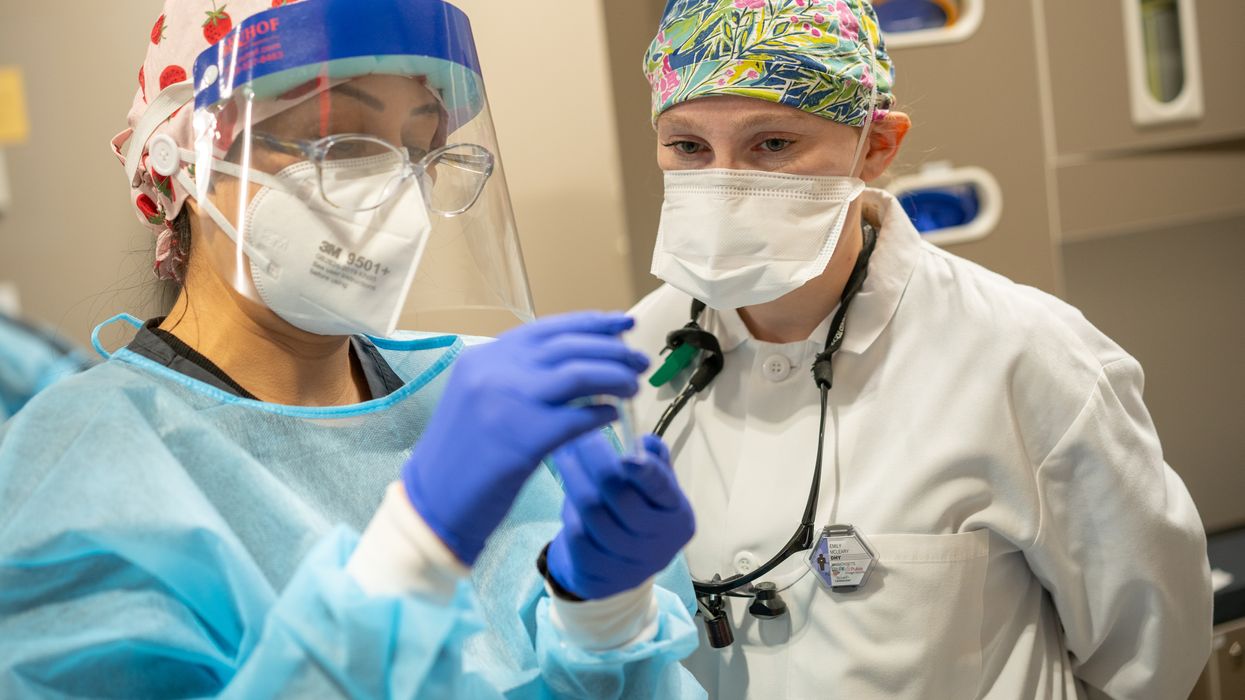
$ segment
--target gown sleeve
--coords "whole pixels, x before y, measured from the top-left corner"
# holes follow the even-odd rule
[[[277,588],[270,582],[231,529],[141,419],[120,405],[113,414],[87,418],[85,429],[62,435],[66,422],[24,412],[0,434],[0,697],[239,698],[324,697],[502,697],[479,677],[462,671],[463,640],[481,629],[469,583],[461,583],[451,603],[431,603],[419,597],[387,598],[366,596],[344,569],[357,537],[344,529],[331,530],[316,542],[293,542],[289,546],[308,549],[290,580]]]
[[[624,698],[667,698],[678,700],[708,697],[703,688],[680,662],[695,651],[700,641],[693,618],[696,608],[691,576],[683,556],[679,555],[668,567],[653,579],[648,606],[651,618],[642,626],[612,624],[600,617],[609,603],[568,604],[553,599],[542,579],[529,587],[528,608],[535,607],[536,628],[532,636],[540,669],[540,680],[546,697],[619,699]],[[557,498],[552,510],[552,526],[533,544],[537,553],[552,539],[560,525],[562,498],[561,478],[556,465],[551,462],[535,476],[534,481],[552,481]],[[613,636],[604,630],[617,629],[643,627],[639,635],[618,646],[602,647],[601,640]],[[579,620],[579,633],[567,629],[567,618],[580,606],[597,607]],[[621,444],[613,430],[607,427],[604,432],[615,448],[621,450]],[[602,621],[603,634],[584,633],[595,621]],[[635,610],[634,606],[624,605],[617,611]]]
[[[492,629],[481,629],[483,640],[471,640],[472,659],[467,663],[493,680],[493,686],[510,696],[563,698],[704,698],[703,692],[679,662],[696,648],[697,636],[689,611],[694,604],[689,574],[680,556],[659,576],[636,588],[603,601],[571,603],[553,598],[537,576],[533,553],[540,550],[547,534],[556,532],[560,522],[552,517],[562,496],[556,482],[541,470],[524,489],[505,524],[496,532],[478,565],[474,585]],[[377,595],[412,596],[448,602],[453,598],[453,582],[469,574],[411,507],[400,481],[394,483],[350,556],[347,570],[363,589]],[[524,616],[534,620],[530,628],[521,624]],[[511,597],[516,589],[526,594]]]
[[[680,662],[694,651],[698,643],[698,635],[684,602],[671,590],[661,585],[654,587],[656,616],[653,632],[618,648],[603,650],[590,650],[567,641],[563,630],[551,620],[551,602],[547,596],[538,603],[538,632],[536,641],[543,682],[550,689],[552,697],[581,698],[672,698],[679,699],[706,698],[707,694]]]

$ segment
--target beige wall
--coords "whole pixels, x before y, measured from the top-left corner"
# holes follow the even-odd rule
[[[651,124],[651,92],[642,70],[644,56],[659,24],[665,3],[661,0],[638,0],[631,2],[600,0],[605,9],[612,79],[614,84],[617,135],[627,204],[626,217],[632,245],[631,280],[638,295],[642,295],[658,287],[661,282],[650,274],[651,255],[656,239],[664,193],[663,176],[656,162],[656,136]]]
[[[543,314],[582,308],[628,308],[633,298],[618,146],[615,135],[613,96],[605,38],[605,18],[601,2],[545,0],[530,2],[500,2],[496,0],[454,0],[471,16],[502,152],[538,313]]]
[[[1245,433],[1242,429],[1241,397],[1245,386],[1245,365],[1240,358],[1245,343],[1245,274],[1245,217],[1150,228],[1125,235],[1068,243],[1063,246],[1067,297],[1087,318],[1139,360],[1146,373],[1145,399],[1162,441],[1166,458],[1185,480],[1209,531],[1245,524]]]
[[[130,212],[124,176],[106,144],[124,125],[151,26],[162,5],[156,0],[132,0],[103,7],[97,0],[63,0],[52,4],[0,0],[0,65],[19,65],[25,72],[33,133],[29,144],[7,150],[15,204],[9,216],[0,221],[0,280],[17,282],[27,314],[54,324],[84,343],[92,326],[118,311],[153,314],[156,289],[149,273],[152,240]],[[596,2],[463,0],[457,4],[472,16],[538,313],[545,314],[579,308],[626,308],[633,298],[629,267],[602,6]],[[556,38],[574,36],[574,43]]]
[[[86,339],[91,325],[121,309],[143,314],[150,309],[144,302],[157,293],[148,275],[151,241],[130,212],[124,177],[107,143],[121,127],[137,86],[137,71],[159,4],[155,2],[121,2],[104,11],[99,3],[88,0],[68,0],[56,3],[30,3],[0,0],[0,64],[20,66],[24,71],[32,133],[30,143],[6,150],[13,197],[12,211],[0,222],[0,279],[17,283],[26,314],[56,325],[78,340]]]

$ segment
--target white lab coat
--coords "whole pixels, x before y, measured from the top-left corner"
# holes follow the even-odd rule
[[[850,309],[845,343],[835,362],[817,525],[855,524],[878,553],[878,565],[860,592],[828,593],[797,555],[766,578],[782,589],[791,614],[773,621],[755,620],[737,598],[730,609],[737,644],[720,652],[703,645],[687,663],[713,698],[733,698],[1128,698],[1185,699],[1204,665],[1211,643],[1211,593],[1203,527],[1180,478],[1165,464],[1154,426],[1142,401],[1143,374],[1137,362],[1069,306],[921,241],[897,201],[872,189],[864,197],[868,219],[883,224],[867,282]],[[753,340],[736,312],[708,312],[702,321],[722,342],[726,368],[667,433],[677,473],[696,511],[698,532],[686,551],[692,571],[701,578],[745,572],[765,561],[792,536],[804,508],[814,462],[820,403],[809,369],[825,342],[829,319],[804,342],[777,344]],[[654,354],[663,347],[665,334],[689,321],[689,297],[664,286],[634,308],[639,325],[628,341]],[[676,391],[672,384],[655,391],[646,385],[636,404],[642,427],[651,428]]]

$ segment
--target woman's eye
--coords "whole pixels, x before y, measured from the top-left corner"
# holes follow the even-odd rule
[[[766,140],[761,143],[761,148],[766,151],[774,153],[783,151],[791,145],[792,141],[786,139],[776,138],[772,138]]]
[[[702,145],[698,143],[689,141],[676,141],[671,143],[665,144],[667,148],[672,148],[681,154],[689,156],[699,154],[703,149]]]

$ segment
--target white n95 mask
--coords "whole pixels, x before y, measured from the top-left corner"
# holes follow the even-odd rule
[[[225,232],[239,244],[251,260],[251,278],[263,303],[286,322],[308,332],[323,335],[367,334],[382,337],[393,334],[432,229],[428,208],[417,177],[396,177],[389,163],[378,165],[362,160],[325,163],[323,175],[312,162],[299,162],[272,176],[252,172],[253,179],[263,186],[248,204],[241,234],[211,205],[205,207]],[[319,178],[332,177],[336,201],[377,202],[379,194],[394,191],[381,206],[363,211],[337,207],[323,199]]]
[[[263,301],[284,320],[308,332],[324,335],[363,333],[383,337],[393,334],[431,230],[429,214],[417,177],[397,184],[391,170],[368,175],[366,170],[347,174],[334,185],[337,190],[354,189],[358,193],[344,192],[343,201],[365,202],[392,186],[402,189],[384,204],[369,211],[347,211],[326,203],[318,191],[316,165],[302,162],[283,171],[276,177],[289,183],[301,198],[282,190],[263,188],[250,203],[246,216],[253,281]],[[348,168],[352,165],[335,163],[324,167]]]
[[[865,189],[865,183],[856,177],[818,177],[776,173],[714,169],[665,172],[665,199],[651,272],[670,285],[715,309],[726,310],[766,303],[794,291],[824,272],[835,250],[847,220],[849,208]]]

